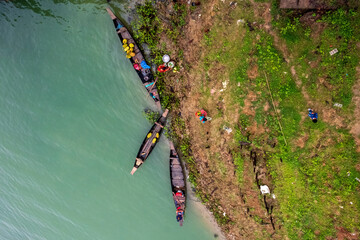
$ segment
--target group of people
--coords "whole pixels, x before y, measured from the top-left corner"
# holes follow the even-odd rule
[[[208,120],[207,117],[207,112],[205,110],[201,109],[201,110],[196,112],[195,115],[196,116],[197,116],[202,123],[204,123]]]

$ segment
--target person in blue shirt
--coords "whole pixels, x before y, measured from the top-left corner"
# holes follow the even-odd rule
[[[207,120],[205,116],[203,115],[202,114],[199,118],[202,123],[205,123]]]
[[[318,118],[318,114],[315,112],[310,108],[307,110],[309,111],[308,115],[313,122],[316,123]]]

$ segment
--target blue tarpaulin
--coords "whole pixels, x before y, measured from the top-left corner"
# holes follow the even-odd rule
[[[117,23],[116,31],[117,30],[118,30],[123,27],[120,23]]]
[[[151,67],[147,65],[146,61],[144,59],[140,64],[143,69],[150,69]]]

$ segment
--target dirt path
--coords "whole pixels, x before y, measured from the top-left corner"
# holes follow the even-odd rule
[[[357,80],[354,86],[353,87],[353,98],[352,100],[355,105],[354,116],[355,118],[352,123],[350,133],[354,136],[357,146],[357,151],[360,152],[360,67],[359,65],[356,69],[357,73]]]

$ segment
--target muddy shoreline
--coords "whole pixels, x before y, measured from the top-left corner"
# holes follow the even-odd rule
[[[207,219],[207,224],[209,224],[214,233],[214,238],[217,239],[221,240],[225,240],[227,239],[222,231],[222,230],[216,221],[216,220],[213,214],[201,201],[201,200],[196,197],[196,193],[192,185],[189,181],[188,179],[189,173],[188,175],[188,171],[185,167],[186,170],[185,170],[187,178],[186,182],[187,196],[187,200],[192,202],[192,203],[197,210],[204,219]]]

